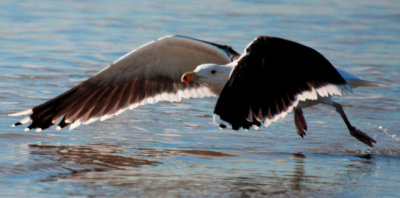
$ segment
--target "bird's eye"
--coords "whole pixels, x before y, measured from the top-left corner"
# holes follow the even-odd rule
[[[214,74],[216,73],[216,70],[210,70],[212,71],[209,73]]]

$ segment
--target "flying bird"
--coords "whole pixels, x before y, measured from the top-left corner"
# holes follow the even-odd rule
[[[62,94],[42,104],[27,110],[10,114],[10,116],[29,115],[12,126],[22,125],[31,122],[25,130],[35,129],[40,131],[56,124],[58,130],[68,126],[73,129],[82,124],[88,124],[98,120],[102,121],[129,109],[133,109],[141,105],[163,101],[177,102],[184,98],[191,98],[219,96],[214,112],[214,120],[224,129],[230,124],[233,130],[257,128],[263,124],[267,126],[293,111],[297,134],[302,137],[306,135],[307,125],[302,109],[320,103],[333,106],[343,119],[351,135],[366,144],[372,147],[376,141],[360,130],[351,125],[340,104],[333,101],[332,96],[345,94],[351,92],[351,88],[362,86],[374,86],[378,83],[362,80],[352,74],[336,68],[322,55],[314,49],[295,42],[280,38],[268,36],[259,36],[246,47],[242,56],[229,46],[183,36],[167,36],[146,44],[130,52],[117,60],[94,76],[84,81]]]

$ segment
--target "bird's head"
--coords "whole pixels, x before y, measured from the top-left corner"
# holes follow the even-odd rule
[[[197,82],[209,88],[214,94],[219,95],[227,81],[228,81],[230,73],[232,69],[232,67],[227,65],[207,64],[203,64],[198,66],[197,66],[195,70],[191,72],[187,72],[182,75],[181,81],[185,83],[188,83],[192,81]]]

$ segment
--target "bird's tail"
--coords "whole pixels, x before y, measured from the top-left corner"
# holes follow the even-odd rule
[[[389,85],[388,83],[384,83],[380,82],[370,81],[358,79],[345,79],[350,86],[350,87],[354,88],[359,87],[369,87],[378,86],[380,87]]]
[[[378,82],[363,80],[352,74],[343,70],[336,68],[337,70],[343,78],[344,78],[351,88],[362,87],[380,86],[386,86],[390,84],[386,83]]]

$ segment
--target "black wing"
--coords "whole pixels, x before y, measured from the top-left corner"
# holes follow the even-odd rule
[[[233,71],[218,100],[214,111],[217,120],[225,121],[232,125],[233,130],[237,130],[243,127],[247,129],[254,125],[260,126],[262,122],[267,126],[273,121],[283,117],[290,112],[298,105],[300,101],[315,100],[332,95],[340,95],[349,90],[346,82],[327,59],[315,50],[306,46],[290,41],[279,38],[266,36],[260,36],[251,43],[246,49],[246,53],[239,59],[235,68]],[[222,121],[221,127],[227,127]]]

